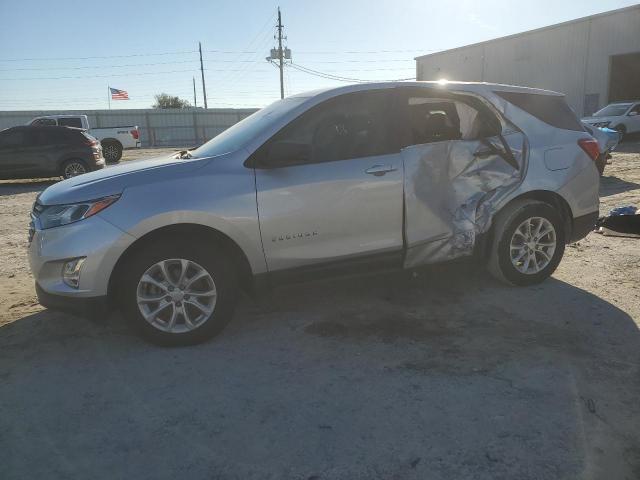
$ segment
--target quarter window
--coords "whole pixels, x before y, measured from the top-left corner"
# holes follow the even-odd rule
[[[515,92],[495,91],[497,95],[542,121],[550,125],[558,128],[576,131],[584,131],[582,124],[568,105],[565,100],[564,96]]]

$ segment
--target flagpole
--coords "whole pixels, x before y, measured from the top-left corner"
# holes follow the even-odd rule
[[[109,111],[111,107],[110,106],[110,101],[111,97],[110,92],[110,86],[108,86],[108,99]]]

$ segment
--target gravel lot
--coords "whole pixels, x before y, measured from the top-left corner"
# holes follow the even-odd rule
[[[242,301],[234,321],[220,337],[202,346],[168,350],[151,346],[131,335],[119,315],[101,323],[43,310],[36,301],[25,253],[28,213],[36,195],[48,182],[0,182],[0,347],[0,478],[159,479],[163,478],[276,479],[640,479],[640,240],[593,235],[569,247],[555,277],[534,288],[508,288],[472,266],[463,264],[430,268],[413,277],[398,274],[320,282],[280,289],[270,299]],[[640,204],[640,143],[626,143],[608,167],[601,184],[602,213],[617,205]],[[137,157],[159,152],[137,151]]]

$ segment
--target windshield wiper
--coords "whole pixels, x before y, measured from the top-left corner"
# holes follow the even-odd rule
[[[188,159],[193,158],[193,155],[187,150],[183,150],[179,152],[178,157],[180,159]]]

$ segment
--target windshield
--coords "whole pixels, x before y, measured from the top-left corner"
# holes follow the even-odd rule
[[[219,155],[235,151],[241,148],[248,143],[273,122],[282,117],[308,99],[308,97],[288,97],[290,98],[278,101],[256,112],[239,122],[229,128],[198,148],[190,152],[192,157],[207,157]]]
[[[624,115],[631,105],[630,103],[626,104],[612,104],[607,106],[593,114],[594,117],[619,116]]]

